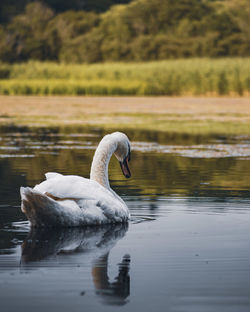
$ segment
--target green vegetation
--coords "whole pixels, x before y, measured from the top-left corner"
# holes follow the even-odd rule
[[[143,82],[131,81],[107,81],[103,80],[85,81],[80,81],[72,80],[74,81],[60,80],[4,80],[0,82],[0,94],[5,95],[139,95],[145,93],[145,88]]]
[[[147,95],[210,95],[248,95],[250,91],[250,11],[249,0],[133,0],[110,0],[106,1],[96,0],[46,0],[39,2],[28,0],[2,0],[0,6],[0,94],[7,95]]]
[[[219,95],[248,95],[250,91],[250,58],[226,58],[213,60],[209,59],[184,59],[163,61],[142,63],[116,63],[94,64],[66,64],[33,62],[9,65],[0,63],[0,94],[5,95],[167,95],[171,96],[188,95],[210,95],[214,96]]]
[[[186,120],[179,117],[174,118],[171,120],[167,119],[159,119],[158,114],[132,114],[124,117],[124,114],[110,114],[109,116],[102,114],[93,114],[91,115],[81,115],[78,119],[63,121],[55,117],[53,118],[49,116],[30,116],[32,117],[17,116],[13,118],[1,118],[1,125],[11,125],[33,127],[60,127],[64,129],[70,126],[74,126],[78,127],[80,132],[83,129],[100,129],[106,131],[115,131],[118,129],[125,132],[130,131],[148,131],[153,133],[156,131],[160,133],[191,135],[250,135],[249,119],[246,123],[245,120],[225,121],[224,122],[213,120],[213,118],[204,120],[195,120],[190,117]]]
[[[3,0],[1,4],[0,29],[0,61],[9,63],[24,62],[29,60],[52,61],[71,63],[89,63],[123,61],[149,61],[179,58],[201,57],[250,56],[250,9],[249,0],[222,0],[218,1],[206,0],[143,0],[125,1],[77,0],[69,1],[49,0],[41,2],[30,2],[29,0],[9,1]],[[112,6],[119,3],[127,3]]]

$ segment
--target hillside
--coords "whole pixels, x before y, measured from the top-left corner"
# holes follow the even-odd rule
[[[250,0],[229,0],[219,1],[203,0],[135,0],[126,4],[111,6],[111,4],[129,1],[107,1],[105,8],[100,5],[104,1],[71,1],[71,6],[65,1],[61,1],[62,5],[61,12],[58,8],[58,1],[31,2],[22,0],[19,4],[28,2],[23,12],[16,7],[18,14],[0,25],[0,61],[9,63],[22,62],[30,60],[49,60],[70,63],[88,63],[114,61],[143,61],[179,58],[201,57],[250,56]],[[7,10],[8,6],[6,1],[2,1],[1,13]]]

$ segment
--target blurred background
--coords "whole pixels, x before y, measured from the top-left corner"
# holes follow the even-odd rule
[[[61,0],[46,0],[41,2],[26,0],[1,0],[0,9],[0,60],[6,62],[20,62],[30,60],[49,60],[65,62],[89,63],[107,61],[143,61],[195,57],[250,56],[250,0],[222,0],[218,1],[210,0],[136,0],[132,1],[126,0],[75,0],[71,1]]]
[[[74,0],[70,1],[62,0],[31,1],[27,0],[1,0],[0,11],[0,94],[70,94],[83,95],[87,94],[102,95],[220,95],[248,95],[250,89],[250,0],[177,0],[107,0]],[[94,63],[109,63],[109,66],[96,66],[86,65]],[[71,80],[70,86],[62,80]],[[70,65],[80,63],[82,67]],[[49,86],[47,79],[51,79]]]

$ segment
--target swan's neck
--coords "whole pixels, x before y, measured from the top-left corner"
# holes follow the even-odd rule
[[[109,180],[108,173],[108,168],[111,156],[115,152],[117,148],[117,144],[116,143],[111,141],[112,140],[102,140],[98,146],[94,155],[94,156],[91,167],[90,178],[92,180],[94,180],[106,188],[110,190]]]

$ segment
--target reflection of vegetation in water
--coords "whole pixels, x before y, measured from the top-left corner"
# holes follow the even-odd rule
[[[132,174],[132,179],[124,180],[118,163],[115,159],[111,160],[109,172],[112,186],[127,187],[117,191],[121,194],[126,193],[127,195],[136,193],[147,194],[185,195],[190,196],[196,195],[207,196],[211,190],[223,190],[240,191],[247,190],[249,178],[249,160],[245,160],[234,157],[220,158],[200,158],[184,157],[171,154],[157,153],[157,151],[142,152],[132,151],[132,159],[130,163]],[[19,204],[19,195],[17,191],[20,185],[27,185],[32,186],[44,179],[44,172],[55,171],[67,174],[75,174],[89,177],[89,173],[95,146],[104,133],[100,132],[93,132],[94,137],[69,137],[73,132],[72,128],[69,134],[61,133],[57,131],[49,133],[43,132],[41,130],[36,133],[27,131],[25,136],[20,135],[11,139],[13,143],[18,136],[21,150],[13,153],[35,154],[33,158],[17,157],[7,158],[1,161],[2,166],[1,177],[3,188],[6,187],[6,181],[10,181],[9,187],[13,188],[16,200]],[[188,146],[213,142],[219,137],[213,136],[169,135],[157,132],[146,132],[132,131],[127,134],[134,140],[148,141],[178,146],[185,146],[186,153]],[[221,142],[230,142],[226,137],[220,137]],[[12,180],[8,180],[10,171],[14,173]],[[45,141],[45,145],[37,144]],[[37,147],[32,150],[32,146]]]

